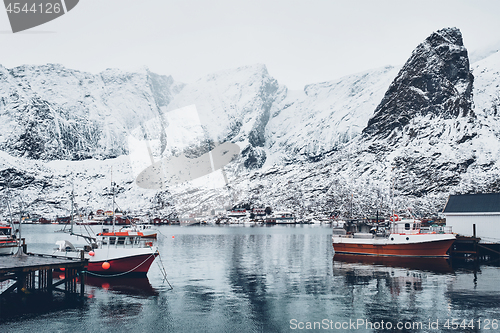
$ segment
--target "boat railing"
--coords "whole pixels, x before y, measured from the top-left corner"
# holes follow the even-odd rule
[[[452,232],[452,227],[450,226],[433,226],[426,228],[422,228],[421,233],[432,233],[447,234],[451,234]]]

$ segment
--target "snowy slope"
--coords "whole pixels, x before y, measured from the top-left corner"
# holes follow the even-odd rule
[[[263,148],[265,143],[264,133],[269,119],[271,106],[282,88],[275,79],[268,75],[265,65],[255,65],[238,68],[233,70],[221,71],[204,77],[192,84],[187,85],[174,99],[169,105],[167,110],[173,110],[192,105],[196,107],[201,125],[205,132],[206,140],[219,143],[230,141],[238,144],[242,152],[242,163],[246,169],[259,168],[266,161],[266,154]]]
[[[161,107],[167,105],[176,93],[182,88],[181,84],[175,83],[171,77],[159,76],[146,70],[136,73],[126,73],[116,70],[107,70],[97,75],[68,69],[58,65],[49,64],[42,66],[22,66],[11,69],[0,67],[0,149],[16,156],[42,160],[65,159],[107,158],[124,154],[127,150],[125,138],[129,130],[141,123],[158,115]]]
[[[273,104],[272,117],[266,129],[266,149],[273,158],[268,161],[267,165],[304,159],[320,159],[322,155],[339,148],[345,143],[359,134],[366,125],[374,110],[399,69],[392,67],[386,67],[374,70],[343,77],[337,80],[306,86],[303,92],[297,91],[288,91],[286,97]]]

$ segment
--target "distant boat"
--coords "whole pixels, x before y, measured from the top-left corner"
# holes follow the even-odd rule
[[[289,212],[276,212],[265,218],[265,223],[268,224],[294,224],[296,223],[296,219],[293,213]]]
[[[371,232],[353,232],[347,231],[346,233],[332,232],[332,243],[335,253],[363,255],[388,256],[415,257],[444,257],[449,256],[447,252],[455,240],[455,235],[451,233],[451,228],[447,227],[441,229],[431,230],[422,230],[420,221],[414,218],[400,219],[396,214],[391,218],[390,225],[390,229],[382,232],[375,230]]]
[[[156,239],[157,237],[157,231],[153,229],[151,225],[141,224],[130,224],[132,225],[126,227],[122,227],[120,230],[121,232],[124,231],[140,232],[143,234],[141,238],[147,238]]]
[[[237,208],[232,210],[227,213],[227,217],[232,217],[237,218],[246,217],[248,216],[247,211],[246,209],[242,208]]]
[[[196,219],[194,214],[190,214],[192,215],[185,215],[179,218],[179,225],[182,226],[189,226],[200,225],[200,221],[199,221]]]

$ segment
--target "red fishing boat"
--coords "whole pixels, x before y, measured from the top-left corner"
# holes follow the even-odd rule
[[[113,195],[113,210],[105,213],[106,214],[110,213],[113,223],[112,231],[103,228],[101,232],[94,236],[89,226],[83,225],[87,233],[86,235],[82,233],[78,234],[74,233],[74,228],[73,209],[74,205],[72,193],[71,226],[69,234],[84,238],[89,244],[82,250],[77,250],[68,240],[56,241],[57,247],[55,254],[74,257],[83,257],[89,260],[88,263],[87,272],[96,276],[105,276],[112,277],[136,275],[146,275],[151,265],[159,253],[156,247],[150,239],[144,239],[142,232],[134,231],[125,231],[115,232],[114,197],[114,184],[112,181]]]
[[[152,263],[158,255],[158,251],[151,241],[142,238],[143,234],[140,232],[109,232],[107,230],[97,234],[96,238],[74,234],[87,239],[90,245],[81,250],[75,248],[72,243],[66,240],[56,242],[58,248],[54,254],[75,257],[81,257],[81,251],[83,251],[84,258],[89,260],[87,271],[92,274],[98,276],[117,276],[146,275]]]
[[[413,218],[401,219],[396,215],[391,217],[390,228],[382,232],[375,230],[371,232],[348,232],[344,233],[334,232],[332,236],[332,243],[335,253],[382,256],[419,257],[444,257],[448,256],[448,251],[455,240],[455,236],[449,227],[429,229],[427,230],[422,229],[420,221]]]

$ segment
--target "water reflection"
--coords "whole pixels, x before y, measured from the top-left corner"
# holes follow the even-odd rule
[[[133,296],[149,297],[150,296],[157,296],[158,292],[153,288],[148,278],[147,277],[135,278],[104,278],[87,275],[85,278],[85,285],[90,286],[98,287],[103,289],[112,291],[117,293],[122,294]]]
[[[449,259],[445,258],[432,258],[410,257],[393,257],[373,256],[361,255],[339,254],[335,254],[333,258],[334,262],[357,263],[368,265],[372,265],[390,267],[395,267],[439,273],[453,273],[454,271]]]
[[[0,325],[0,331],[10,332],[35,330],[44,324],[44,331],[90,331],[115,332],[120,330],[162,332],[291,332],[290,322],[293,318],[300,322],[329,320],[339,322],[361,319],[374,322],[425,321],[452,318],[496,318],[500,309],[500,287],[497,267],[482,266],[480,270],[460,264],[456,266],[445,259],[380,258],[334,255],[331,243],[331,229],[310,226],[254,228],[228,227],[185,227],[165,226],[159,228],[165,236],[159,238],[158,242],[173,290],[165,283],[158,267],[153,265],[146,279],[111,279],[87,278],[87,308],[59,313],[50,313],[30,321],[21,320]],[[48,243],[52,245],[52,234],[47,234]]]
[[[361,318],[370,322],[411,322],[422,321],[422,318],[435,318],[435,313],[442,313],[444,306],[451,301],[446,297],[446,292],[453,283],[455,276],[449,261],[443,258],[404,258],[344,255],[334,254],[332,269],[334,276],[340,279],[339,284],[345,298],[344,303],[346,307],[351,306],[353,313],[351,318]]]
[[[266,296],[268,290],[266,276],[263,265],[263,251],[265,247],[258,246],[263,243],[259,240],[263,237],[256,235],[249,235],[245,236],[234,237],[231,246],[233,250],[231,257],[230,265],[227,277],[232,293],[241,300],[240,304],[245,306],[239,310],[247,311],[249,316],[256,321],[259,327],[270,327],[271,325],[267,319],[270,318],[264,314],[269,312],[271,307]],[[249,260],[248,255],[253,256],[252,260]]]
[[[85,293],[89,295],[89,298],[93,298],[95,293],[96,287],[102,291],[109,291],[120,294],[132,296],[149,297],[158,295],[158,291],[153,288],[147,276],[145,277],[136,277],[132,278],[128,277],[118,277],[114,278],[98,277],[86,273],[84,280],[85,286]],[[54,271],[53,274],[54,281],[61,280],[65,278],[64,272]],[[77,285],[81,280],[77,277]]]

